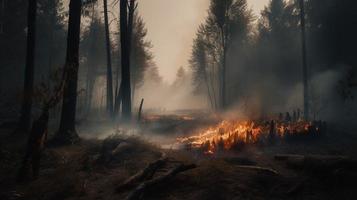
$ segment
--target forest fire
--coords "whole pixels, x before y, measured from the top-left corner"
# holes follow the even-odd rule
[[[301,139],[308,139],[315,138],[322,135],[325,131],[326,127],[326,123],[320,121],[318,122],[310,122],[301,120],[288,122],[286,121],[251,121],[229,120],[224,120],[217,125],[208,128],[192,136],[177,138],[177,141],[181,144],[185,145],[185,148],[202,150],[206,154],[212,154],[216,152],[227,150],[240,150],[244,145],[249,144],[263,145],[266,144],[273,143],[278,140],[282,141],[283,140],[287,141]]]

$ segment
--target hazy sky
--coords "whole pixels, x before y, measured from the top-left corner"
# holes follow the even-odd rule
[[[209,0],[141,0],[139,3],[139,11],[145,22],[148,30],[148,39],[153,43],[153,52],[155,57],[155,61],[160,71],[160,73],[166,81],[171,82],[175,79],[177,69],[181,66],[187,67],[191,50],[192,42],[199,24],[203,22],[206,15],[209,4]],[[269,0],[248,0],[248,3],[257,15],[260,11]]]

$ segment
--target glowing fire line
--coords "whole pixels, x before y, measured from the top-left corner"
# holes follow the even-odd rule
[[[310,122],[299,121],[295,122],[279,122],[277,123],[273,121],[269,122],[265,122],[258,123],[246,121],[230,120],[225,120],[215,126],[210,127],[202,131],[195,135],[189,137],[185,137],[177,138],[178,143],[184,144],[188,145],[193,148],[200,148],[204,149],[205,153],[213,153],[219,149],[224,149],[228,150],[233,148],[238,145],[243,144],[252,144],[257,143],[262,140],[266,140],[270,137],[275,137],[282,138],[287,135],[293,135],[306,134],[310,133],[312,127],[315,129],[315,133],[319,131],[319,127],[312,126],[312,123]]]

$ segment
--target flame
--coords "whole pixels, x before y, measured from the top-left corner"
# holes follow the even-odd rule
[[[303,121],[291,122],[277,122],[273,121],[267,122],[239,121],[241,120],[223,120],[217,125],[205,129],[189,137],[185,137],[177,138],[177,142],[185,145],[190,148],[201,149],[203,150],[205,154],[211,155],[220,150],[228,150],[239,147],[245,144],[254,144],[273,137],[283,138],[289,135],[304,135],[309,134],[312,127],[318,132],[320,128],[315,126],[310,122]]]

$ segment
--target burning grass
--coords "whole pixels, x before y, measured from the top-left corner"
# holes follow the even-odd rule
[[[252,121],[230,120],[224,120],[214,126],[212,126],[197,132],[193,136],[177,138],[178,143],[183,145],[189,149],[196,149],[201,150],[206,154],[212,154],[218,151],[240,149],[247,144],[254,144],[263,145],[267,143],[273,143],[277,140],[284,141],[289,141],[303,139],[311,139],[323,135],[326,130],[326,124],[323,122],[310,122],[301,120],[293,121]]]

